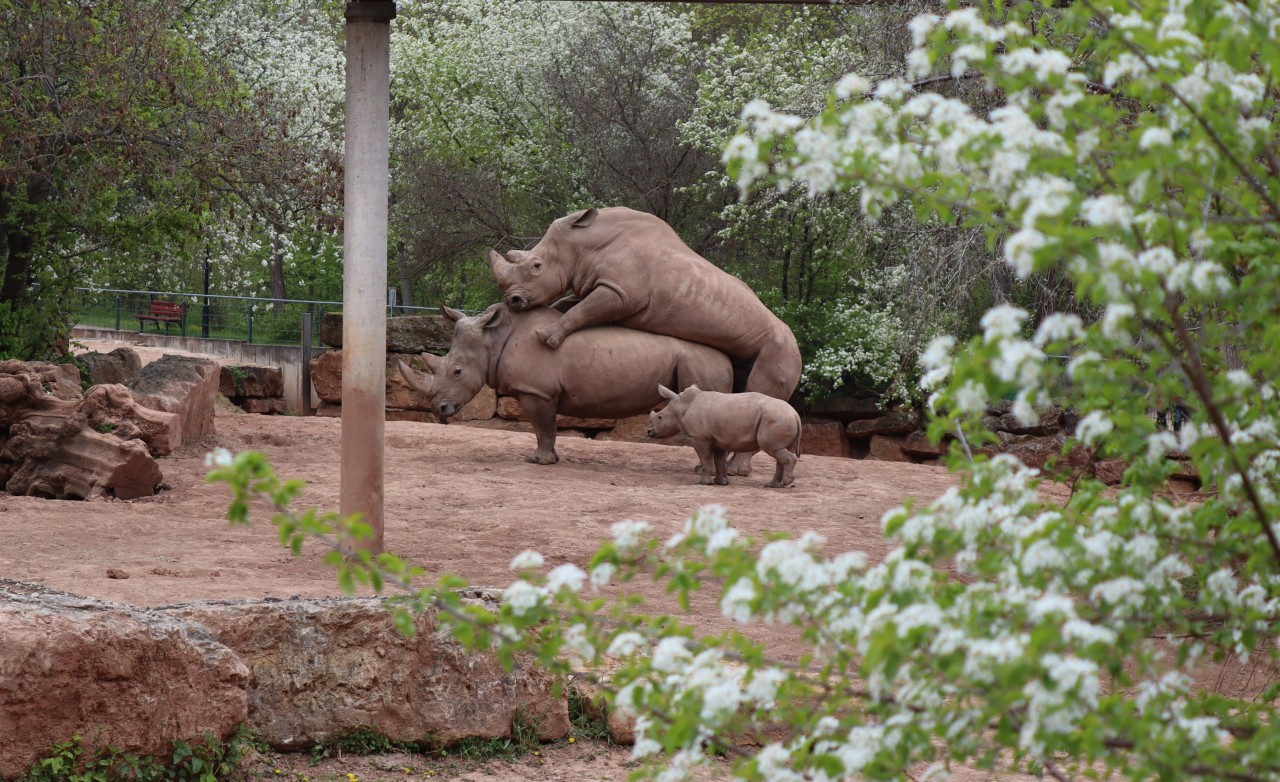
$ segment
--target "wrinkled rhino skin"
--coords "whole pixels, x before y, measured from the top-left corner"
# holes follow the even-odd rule
[[[729,357],[710,347],[665,336],[613,326],[592,327],[570,335],[558,350],[550,349],[535,334],[536,329],[552,326],[565,316],[548,306],[515,313],[504,304],[496,304],[473,318],[447,307],[440,308],[455,322],[453,341],[447,356],[422,355],[430,371],[424,374],[399,361],[399,368],[408,383],[422,393],[442,420],[457,413],[485,384],[503,395],[516,397],[534,428],[538,446],[525,460],[540,464],[552,464],[559,460],[554,448],[557,414],[588,418],[621,418],[646,412],[661,402],[656,385],[670,384],[682,389],[694,384],[726,392],[732,388],[733,370]]]
[[[648,434],[652,437],[666,437],[680,433],[689,435],[701,462],[699,484],[727,484],[726,452],[751,452],[762,450],[774,458],[777,464],[773,478],[765,484],[766,488],[786,487],[794,483],[794,467],[799,458],[802,425],[799,413],[786,402],[758,393],[727,394],[701,389],[695,384],[678,393],[660,385],[659,394],[669,402],[662,411],[651,412]]]
[[[550,304],[571,288],[580,299],[561,319],[540,329],[538,335],[549,347],[558,347],[568,335],[585,326],[608,323],[709,345],[729,355],[739,370],[748,372],[740,390],[754,391],[785,400],[791,397],[802,371],[801,357],[793,332],[762,303],[749,286],[698,255],[661,218],[626,208],[613,207],[577,212],[554,221],[539,243],[527,252],[514,251],[506,258],[494,252],[490,254],[491,268],[507,304],[514,310]]]

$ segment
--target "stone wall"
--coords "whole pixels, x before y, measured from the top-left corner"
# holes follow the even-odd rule
[[[873,392],[855,391],[816,401],[803,413],[802,454],[911,463],[936,463],[946,454],[951,442],[931,443],[925,433],[923,418],[919,410],[886,404]],[[1110,484],[1118,483],[1127,465],[1114,460],[1098,460],[1079,447],[1065,456],[1061,453],[1068,434],[1073,433],[1079,417],[1072,411],[1055,408],[1039,409],[1040,421],[1031,425],[1022,424],[1011,412],[1012,402],[992,403],[983,423],[998,436],[1000,445],[987,451],[1012,453],[1030,467],[1043,468],[1052,461],[1069,468],[1074,475],[1090,474]],[[424,399],[402,379],[396,365],[398,359],[424,372],[427,368],[420,355],[423,350],[441,354],[447,351],[452,338],[452,323],[441,315],[389,317],[387,329],[387,420],[408,420],[429,423],[438,422]],[[321,340],[333,348],[311,360],[313,387],[321,400],[318,415],[338,416],[341,412],[341,313],[329,313],[321,325]],[[648,415],[617,419],[587,419],[559,416],[557,421],[561,436],[579,436],[610,441],[685,444],[688,438],[655,440],[646,435]],[[450,422],[515,431],[533,431],[516,398],[499,396],[487,386]],[[1184,454],[1175,454],[1177,488],[1194,491],[1199,483]]]

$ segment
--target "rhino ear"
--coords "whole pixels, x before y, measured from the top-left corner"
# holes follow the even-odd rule
[[[658,387],[660,395],[665,399],[672,400],[676,398],[678,394],[670,389],[659,383]]]
[[[590,226],[599,213],[595,206],[575,215],[571,216],[570,224],[572,228],[584,228]]]
[[[477,324],[482,328],[491,328],[497,325],[501,322],[500,316],[505,309],[505,306],[493,306],[485,313],[478,317]]]
[[[439,306],[441,312],[452,321],[456,323],[460,319],[466,316],[462,312],[454,309],[441,302]]]

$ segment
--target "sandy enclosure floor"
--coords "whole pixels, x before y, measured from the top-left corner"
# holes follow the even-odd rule
[[[560,463],[551,467],[526,464],[522,457],[534,447],[533,435],[454,425],[386,423],[385,522],[387,548],[436,575],[452,572],[477,585],[504,586],[511,581],[510,560],[525,548],[542,552],[549,568],[569,561],[583,567],[617,520],[648,520],[662,537],[675,533],[698,506],[718,502],[741,532],[758,539],[771,530],[797,534],[811,529],[827,537],[829,553],[860,549],[876,562],[889,550],[879,532],[881,515],[910,496],[926,502],[956,483],[942,467],[803,456],[791,489],[763,490],[774,462],[757,454],[752,477],[732,478],[729,486],[696,486],[692,448],[559,438]],[[203,598],[314,597],[340,595],[332,570],[322,562],[323,551],[314,545],[295,558],[279,545],[264,508],[252,526],[231,526],[224,515],[231,495],[225,486],[204,483],[206,453],[214,446],[264,452],[280,476],[305,480],[300,507],[338,510],[340,419],[219,412],[213,440],[159,461],[168,488],[154,497],[131,501],[68,502],[0,495],[0,574],[84,595],[148,607]],[[348,758],[308,767],[305,756],[260,759],[253,772],[276,778],[345,779],[348,772],[365,781],[439,775],[480,779],[626,779],[628,750],[582,741],[550,747],[537,756],[471,767]],[[686,619],[707,633],[725,630],[713,595],[697,596]],[[795,659],[801,651],[786,628],[765,627],[753,629],[783,659]],[[644,580],[632,585],[656,606],[667,605],[660,586]],[[127,578],[108,577],[108,570],[124,572]],[[990,778],[976,771],[969,781]]]

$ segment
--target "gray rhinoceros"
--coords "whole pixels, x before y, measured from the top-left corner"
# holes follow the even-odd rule
[[[528,251],[512,251],[508,258],[491,251],[491,269],[508,305],[515,311],[552,303],[570,288],[580,300],[563,317],[538,328],[538,338],[555,349],[573,332],[588,325],[610,323],[709,345],[732,357],[740,379],[734,390],[754,391],[787,401],[802,375],[801,357],[793,332],[761,302],[749,286],[698,255],[661,218],[622,207],[583,210],[555,220],[537,245]]]
[[[624,417],[643,414],[662,401],[657,384],[683,389],[691,385],[729,392],[734,375],[729,357],[711,347],[660,335],[610,325],[586,329],[567,338],[559,350],[548,349],[534,334],[537,329],[555,324],[564,314],[546,306],[515,313],[501,302],[472,317],[445,306],[440,309],[456,323],[451,348],[443,358],[423,353],[429,371],[421,374],[401,361],[398,368],[409,384],[427,397],[430,406],[443,420],[455,414],[487,384],[500,394],[516,397],[534,428],[538,445],[525,461],[549,465],[559,461],[555,450],[556,414],[586,417]]]

